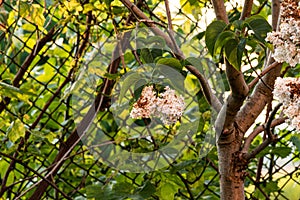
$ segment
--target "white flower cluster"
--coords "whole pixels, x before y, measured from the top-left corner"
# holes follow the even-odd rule
[[[130,117],[135,119],[140,118],[145,118],[156,117],[160,118],[165,125],[170,125],[176,123],[183,113],[185,106],[184,99],[181,95],[179,96],[175,95],[175,90],[171,90],[169,86],[164,87],[165,91],[157,96],[154,90],[152,84],[151,86],[147,86],[143,88],[140,98],[133,105],[133,107],[130,113]]]
[[[274,31],[268,34],[266,40],[272,43],[274,46],[273,58],[280,63],[287,62],[293,67],[300,62],[300,22],[298,5],[293,1],[289,0],[285,0],[282,4],[281,11],[281,20],[279,28],[279,31]]]
[[[278,98],[281,103],[283,103],[283,110],[284,112],[287,116],[288,117],[292,127],[293,127],[297,130],[300,131],[300,79],[298,78],[294,78],[288,77],[290,78],[284,78],[278,77],[275,82],[273,94],[274,94],[274,97]]]

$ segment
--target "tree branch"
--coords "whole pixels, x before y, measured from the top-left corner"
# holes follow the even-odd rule
[[[234,121],[237,114],[243,104],[244,101],[249,91],[248,86],[246,83],[242,72],[237,70],[226,60],[225,59],[226,65],[226,73],[229,84],[230,85],[231,93],[227,99],[221,110],[221,111],[218,116],[215,124],[218,132],[222,132],[224,134],[228,134],[232,133],[232,129],[234,126]]]
[[[212,3],[215,11],[216,17],[218,20],[222,20],[227,24],[229,24],[228,16],[227,16],[225,7],[224,2],[223,0],[212,0]]]
[[[243,146],[242,153],[247,153],[249,150],[251,144],[254,139],[257,135],[267,129],[265,127],[264,125],[259,125],[261,126],[256,127],[254,131],[246,138]],[[273,120],[271,124],[270,123],[270,128],[272,128],[281,124],[285,122],[286,118],[279,118],[274,120]]]
[[[165,40],[167,45],[175,52],[175,55],[180,59],[184,61],[185,57],[173,38],[171,33],[167,30],[168,34],[166,34],[155,26],[156,23],[149,19],[138,7],[128,0],[121,0],[122,3],[135,15],[138,20],[142,22],[147,26],[156,34],[160,36]],[[186,66],[187,69],[194,75],[199,79],[201,86],[203,92],[208,102],[211,105],[217,110],[215,111],[219,111],[221,107],[221,103],[220,102],[217,98],[212,92],[205,78],[195,67],[191,66]]]
[[[243,11],[242,12],[240,18],[240,20],[243,20],[247,18],[251,15],[251,12],[253,4],[253,0],[245,0],[244,3]]]
[[[14,87],[18,87],[20,86],[20,82],[22,79],[27,70],[30,65],[41,49],[45,46],[47,42],[51,41],[53,37],[55,34],[55,27],[49,30],[49,31],[42,39],[38,40],[37,41],[32,50],[30,54],[28,55],[18,71],[12,83],[12,84]],[[0,103],[0,113],[2,112],[9,103],[10,102],[10,98],[9,97],[5,97]]]
[[[114,82],[106,78],[100,92],[98,93],[93,104],[88,112],[83,119],[76,128],[71,134],[66,141],[61,146],[59,152],[55,158],[54,165],[50,168],[48,174],[44,177],[51,181],[51,177],[55,175],[63,164],[66,158],[77,144],[83,136],[95,117],[99,110],[105,106],[106,96],[110,95],[111,87]],[[47,188],[49,184],[45,180],[41,180],[33,186],[37,186],[37,188],[30,198],[30,200],[40,199]],[[120,62],[119,48],[116,46],[112,56],[112,62],[109,67],[109,73],[116,73]],[[129,38],[130,37],[126,36],[131,34],[131,32],[126,32],[124,35],[124,40],[121,42],[126,45],[123,46],[124,49],[128,44]],[[31,187],[27,190],[32,189]]]
[[[255,87],[251,95],[238,113],[236,118],[236,122],[239,126],[243,134],[248,130],[255,121],[262,111],[267,103],[272,99],[272,91],[268,88],[273,88],[274,86],[275,80],[280,74],[281,66],[283,65],[279,64],[277,66],[271,69],[270,70]]]
[[[222,105],[215,95],[214,96],[209,85],[207,81],[203,75],[193,66],[189,65],[186,66],[186,67],[191,73],[197,77],[200,83],[202,90],[207,101],[218,113],[221,109]]]
[[[184,59],[184,56],[181,50],[177,47],[173,43],[170,37],[162,31],[152,22],[151,21],[138,7],[129,0],[121,0],[122,3],[135,15],[138,20],[142,19],[144,24],[151,29],[152,32],[162,37],[163,37],[166,42],[167,45],[174,51],[176,55],[178,55],[180,59]]]
[[[263,69],[263,71],[259,74],[258,75],[258,76],[249,83],[248,88],[251,89],[256,85],[259,80],[270,71],[278,66],[281,63],[275,62],[272,63],[272,64]]]
[[[279,28],[278,27],[280,19],[280,0],[272,0],[272,30],[275,31]]]
[[[245,154],[243,154],[243,156],[245,160],[249,160],[253,158],[259,153],[263,150],[270,144],[273,142],[275,142],[277,138],[276,135],[273,134],[271,130],[272,126],[273,123],[272,123],[276,113],[281,106],[282,105],[281,103],[276,106],[275,107],[270,115],[270,116],[265,126],[264,125],[264,130],[265,130],[268,136],[268,137],[262,144],[255,148],[252,152]],[[247,144],[247,146],[249,145],[250,146],[250,144]],[[249,148],[250,147],[246,147],[247,148]],[[278,121],[277,122],[278,124]]]
[[[172,31],[173,29],[172,20],[170,10],[169,4],[169,0],[165,0],[165,5],[166,11],[168,22],[168,27],[169,31]]]
[[[2,152],[0,152],[0,155],[8,158],[11,160],[12,160],[16,163],[18,163],[27,169],[35,174],[36,176],[33,177],[36,177],[37,176],[44,180],[48,182],[48,184],[49,184],[56,190],[60,193],[67,199],[72,199],[69,197],[62,191],[56,186],[56,184],[51,181],[47,180],[43,175],[27,165],[28,164],[25,164],[23,160],[16,159],[15,157],[9,155]],[[12,184],[11,186],[7,186],[7,188],[9,188],[13,186]]]

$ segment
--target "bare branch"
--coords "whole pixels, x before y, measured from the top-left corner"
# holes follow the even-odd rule
[[[22,79],[28,68],[41,49],[45,46],[47,42],[51,41],[54,35],[55,35],[55,31],[56,27],[51,28],[48,33],[41,39],[37,41],[33,48],[32,52],[28,55],[18,71],[12,83],[12,84],[14,87],[18,87],[20,86],[20,82]],[[6,97],[0,102],[0,113],[5,109],[6,105],[8,105],[10,101],[10,98]]]
[[[253,4],[253,0],[245,0],[244,3],[244,5],[242,13],[240,17],[240,20],[244,20],[245,19],[251,15],[251,12]]]
[[[207,102],[218,112],[221,110],[222,105],[215,95],[214,96],[209,85],[206,79],[205,78],[194,66],[189,65],[185,67],[191,72],[191,73],[197,77],[200,82],[201,86],[203,92],[205,97],[206,97]]]
[[[255,84],[257,84],[258,81],[262,79],[261,78],[265,75],[270,71],[278,66],[280,64],[277,62],[273,62],[272,64],[268,66],[264,69],[263,70],[255,79],[250,82],[248,86],[250,90],[251,89],[253,88]]]
[[[254,131],[245,139],[244,145],[242,151],[244,153],[248,152],[249,149],[252,142],[257,135],[265,130],[265,126],[263,125],[259,125],[261,126],[256,127]],[[270,123],[270,128],[272,128],[281,124],[285,122],[286,118],[279,118],[274,120],[273,120],[271,124]]]
[[[89,127],[99,110],[105,106],[105,96],[110,94],[112,82],[111,80],[105,79],[104,85],[101,89],[101,92],[98,93],[93,104],[88,112],[83,119],[76,128],[71,134],[66,141],[61,146],[60,150],[55,159],[54,164],[49,170],[49,171],[45,177],[46,179],[51,181],[51,177],[55,175],[64,162],[66,157],[68,156],[84,135],[85,131]],[[33,185],[16,198],[19,198],[26,192],[36,187],[37,188],[29,199],[41,199],[44,192],[47,188],[49,184],[45,180],[41,180]],[[112,56],[112,62],[109,67],[109,73],[116,73],[119,65],[121,61],[119,53],[119,48],[116,46]],[[129,37],[127,35],[132,34],[129,32],[125,32],[123,43],[126,44],[122,47],[125,48],[128,44]]]
[[[170,37],[162,31],[157,27],[155,25],[138,7],[129,0],[121,0],[122,3],[135,15],[138,20],[143,20],[143,23],[148,27],[152,30],[151,31],[160,36],[163,37],[166,42],[167,45],[182,59],[184,59],[184,56],[182,52],[178,47],[174,46],[174,45]],[[178,52],[174,50],[179,50]]]
[[[216,17],[218,20],[222,20],[226,23],[229,24],[228,16],[227,16],[225,7],[224,2],[223,0],[212,0],[212,3],[215,11]]]
[[[166,11],[168,22],[168,27],[169,31],[172,31],[173,29],[172,20],[170,10],[169,4],[169,0],[165,0],[165,5]]]
[[[14,157],[9,155],[2,152],[0,152],[0,155],[6,157],[10,159],[16,163],[18,163],[23,166],[27,169],[34,173],[36,176],[32,177],[33,178],[37,176],[39,177],[44,180],[49,184],[57,191],[63,195],[66,199],[71,199],[71,198],[58,188],[55,183],[52,182],[46,179],[43,175],[32,168],[30,167],[21,160],[17,159]],[[14,185],[14,184],[10,186],[7,186],[7,188],[8,188]]]
[[[270,116],[264,128],[268,136],[268,137],[262,144],[257,147],[251,152],[247,154],[244,154],[243,156],[245,160],[249,160],[254,157],[263,150],[270,144],[276,141],[277,138],[276,135],[273,134],[271,130],[272,124],[274,118],[276,113],[281,106],[282,105],[281,103],[276,106],[275,107],[270,115]],[[250,147],[245,147],[248,148]]]

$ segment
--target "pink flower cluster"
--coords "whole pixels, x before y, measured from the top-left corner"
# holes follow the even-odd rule
[[[300,20],[298,4],[292,0],[285,0],[281,6],[281,19],[279,29],[279,31],[274,31],[268,34],[266,40],[272,43],[274,46],[273,58],[278,62],[281,63],[285,62],[291,64],[289,65],[294,66],[300,63]]]
[[[183,113],[185,106],[184,99],[181,95],[179,96],[175,95],[175,90],[171,90],[169,86],[164,87],[165,91],[161,93],[157,96],[154,90],[152,84],[151,86],[147,86],[143,88],[140,98],[133,105],[133,107],[130,113],[130,117],[135,119],[140,118],[145,118],[156,117],[160,118],[165,125],[170,125],[175,123],[179,120]]]
[[[300,79],[298,78],[294,78],[288,77],[290,78],[284,78],[278,77],[275,82],[274,89],[273,93],[275,98],[279,99],[280,102],[283,103],[283,111],[287,116],[292,127],[293,127],[297,130],[300,131]]]

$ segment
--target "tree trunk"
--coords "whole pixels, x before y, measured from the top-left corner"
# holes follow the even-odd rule
[[[218,150],[219,163],[220,181],[220,196],[222,200],[241,200],[245,199],[244,190],[244,183],[246,172],[245,174],[246,165],[248,165],[238,157],[241,145],[241,140],[238,131],[234,131],[234,132],[226,135],[222,134],[217,144]]]

